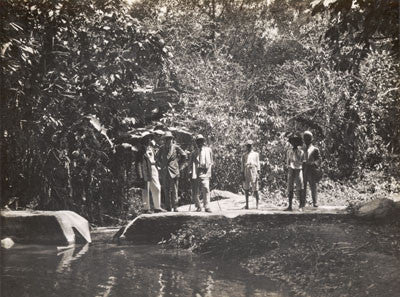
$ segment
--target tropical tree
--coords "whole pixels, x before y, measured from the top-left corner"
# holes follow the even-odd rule
[[[161,87],[164,81],[163,68],[167,55],[162,39],[154,32],[149,32],[135,19],[128,14],[123,2],[117,1],[104,2],[90,1],[79,3],[72,1],[47,2],[39,1],[22,2],[18,1],[2,1],[1,6],[1,25],[2,70],[8,76],[3,76],[2,89],[2,182],[2,197],[7,197],[4,202],[17,196],[21,205],[33,204],[40,208],[51,209],[70,208],[85,214],[93,220],[98,219],[103,207],[107,206],[109,211],[114,214],[121,209],[123,181],[113,168],[120,137],[130,130],[141,127],[157,119],[170,107],[169,101],[175,99],[167,92],[156,98],[151,95],[153,89]]]

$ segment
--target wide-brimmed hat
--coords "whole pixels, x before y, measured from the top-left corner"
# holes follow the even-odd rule
[[[313,135],[311,131],[308,130],[303,133],[303,137],[306,136],[312,137],[311,138],[312,140],[313,136]]]
[[[246,146],[248,145],[252,146],[250,145],[253,145],[253,141],[251,140],[247,140],[245,144]]]
[[[202,141],[206,140],[205,139],[203,135],[202,134],[198,134],[195,138],[196,141],[204,140]]]
[[[164,135],[163,134],[163,138],[174,138],[173,134],[169,131],[166,131]]]

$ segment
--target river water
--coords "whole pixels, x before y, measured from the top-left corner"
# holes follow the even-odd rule
[[[80,296],[100,297],[115,296],[121,297],[136,296],[274,296],[288,296],[283,289],[275,282],[253,276],[242,270],[238,264],[228,264],[223,261],[210,260],[203,256],[198,256],[188,252],[166,250],[158,246],[145,246],[120,245],[103,242],[96,242],[89,245],[78,245],[73,248],[59,251],[56,247],[46,246],[25,245],[15,246],[9,250],[2,250],[1,259],[1,297],[48,296],[67,297]]]

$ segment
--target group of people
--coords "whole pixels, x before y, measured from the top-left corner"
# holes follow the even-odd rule
[[[302,135],[298,134],[294,134],[289,137],[289,142],[292,146],[292,148],[288,150],[286,157],[286,164],[288,171],[287,181],[289,204],[286,210],[291,211],[293,206],[292,203],[295,189],[299,202],[299,207],[301,211],[306,205],[306,199],[307,185],[310,186],[313,206],[318,208],[317,199],[317,187],[322,175],[320,168],[320,154],[319,149],[312,144],[313,134],[309,131],[305,131]]]
[[[318,183],[321,178],[320,163],[320,154],[319,149],[312,144],[313,138],[313,134],[309,131],[305,131],[302,136],[300,133],[291,134],[288,139],[292,147],[286,152],[287,181],[288,201],[288,207],[284,210],[289,211],[293,211],[293,202],[294,192],[295,190],[299,201],[299,209],[302,210],[306,204],[306,200],[307,186],[309,185],[311,192],[313,206],[318,208],[317,199],[317,189]],[[259,193],[258,195],[260,168],[259,154],[253,150],[253,143],[250,139],[246,144],[246,153],[242,156],[241,165],[242,178],[246,201],[245,209],[249,209],[249,194],[253,193],[256,199],[256,208],[258,208],[259,202]]]
[[[159,150],[157,154],[155,154],[150,135],[143,137],[141,150],[137,153],[138,158],[136,162],[138,176],[143,181],[142,194],[144,213],[150,213],[150,196],[151,194],[154,207],[154,212],[178,211],[178,192],[179,178],[182,164],[189,161],[189,171],[192,182],[192,195],[196,207],[196,211],[202,211],[200,197],[203,201],[204,209],[207,212],[212,212],[209,206],[210,198],[210,182],[213,159],[212,151],[209,147],[205,145],[205,138],[201,135],[197,135],[195,139],[196,147],[194,151],[189,155],[179,146],[173,140],[174,138],[171,132],[167,131],[163,137],[164,143]],[[161,208],[161,188],[163,189],[166,209]]]
[[[195,137],[196,146],[193,152],[189,154],[174,142],[174,136],[168,130],[163,137],[164,143],[156,154],[154,150],[153,140],[150,134],[142,137],[142,145],[137,155],[136,166],[138,176],[142,182],[142,194],[144,213],[152,212],[150,205],[150,195],[153,199],[153,212],[178,211],[178,187],[182,164],[188,163],[192,186],[192,197],[197,211],[203,211],[200,201],[200,197],[203,202],[204,211],[211,212],[210,205],[210,181],[213,162],[213,154],[211,148],[205,145],[205,139],[201,134]],[[312,144],[313,136],[310,131],[305,131],[302,135],[298,133],[290,135],[288,140],[292,147],[286,153],[287,179],[287,185],[289,204],[286,210],[289,211],[293,210],[293,199],[295,190],[299,203],[299,210],[305,208],[306,200],[307,185],[310,185],[313,206],[318,208],[317,199],[317,185],[321,177],[320,168],[320,156],[319,149]],[[256,209],[259,205],[259,179],[261,167],[259,153],[253,150],[253,143],[250,139],[246,144],[246,150],[241,159],[241,172],[246,202],[245,209],[249,209],[249,197],[252,193],[256,200]],[[161,208],[161,189],[163,189],[166,209]]]

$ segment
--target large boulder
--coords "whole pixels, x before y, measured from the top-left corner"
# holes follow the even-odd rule
[[[361,205],[356,212],[356,216],[364,219],[371,220],[380,220],[378,221],[394,219],[392,218],[400,219],[400,202],[395,202],[389,199],[384,198],[382,199],[378,199],[367,202]]]
[[[71,211],[1,211],[1,230],[2,238],[7,237],[11,237],[17,243],[68,245],[78,243],[82,243],[91,242],[90,229],[88,221],[79,215]]]
[[[174,213],[170,212],[168,213],[163,213],[146,215],[142,215],[136,218],[125,227],[120,229],[115,236],[119,240],[123,239],[131,242],[135,244],[154,244],[169,238],[186,224],[195,222],[206,221],[216,221],[227,220],[223,215],[208,215],[205,213],[190,212],[186,213]]]
[[[220,224],[228,224],[232,223],[256,225],[259,222],[268,222],[271,227],[285,225],[309,224],[317,218],[321,221],[334,222],[343,219],[348,215],[341,211],[339,212],[335,209],[331,209],[324,212],[287,212],[279,209],[265,211],[255,210],[236,210],[220,211],[211,213],[199,212],[173,212],[149,214],[142,215],[134,219],[126,226],[122,228],[114,235],[114,239],[121,241],[127,241],[136,244],[153,244],[170,238],[171,234],[175,234],[186,225],[200,225],[205,223]]]

